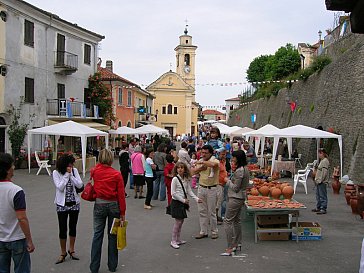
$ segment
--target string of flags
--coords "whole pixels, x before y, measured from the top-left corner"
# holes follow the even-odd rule
[[[289,83],[298,82],[299,80],[297,79],[295,80],[279,80],[269,81],[249,82],[230,82],[202,83],[196,83],[195,86],[203,86],[222,87],[236,86],[245,85],[257,85],[275,83]],[[141,84],[139,85],[126,85],[119,86],[117,87],[127,88],[125,89],[132,88],[147,87],[151,84]],[[167,84],[160,84],[158,85],[167,86],[174,86],[170,83],[165,83]]]

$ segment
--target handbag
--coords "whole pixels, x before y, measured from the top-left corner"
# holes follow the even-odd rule
[[[89,181],[86,185],[81,195],[81,198],[87,201],[89,201],[91,202],[96,200],[96,193],[93,186],[92,181],[92,176]]]
[[[117,248],[118,250],[122,250],[127,246],[126,235],[126,230],[128,223],[128,221],[124,221],[124,222],[123,226],[119,226],[117,229]]]

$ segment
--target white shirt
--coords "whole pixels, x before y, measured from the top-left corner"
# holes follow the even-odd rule
[[[173,177],[171,185],[171,194],[173,199],[181,202],[184,203],[186,198],[182,187],[177,177]],[[187,195],[188,194],[190,196],[197,202],[199,198],[194,194],[190,186],[190,180],[182,179],[179,175],[179,177],[181,180],[185,189]]]
[[[70,173],[67,172],[63,175],[56,170],[53,171],[53,181],[56,188],[56,191],[54,203],[64,207],[65,203],[66,185],[70,179],[74,187],[73,188],[74,194],[76,201],[77,205],[78,204],[80,203],[80,199],[77,193],[76,192],[75,187],[80,188],[82,187],[83,183],[81,178],[76,168],[73,168],[74,174]]]

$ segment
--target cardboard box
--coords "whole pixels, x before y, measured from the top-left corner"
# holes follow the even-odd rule
[[[258,239],[264,241],[277,241],[277,240],[281,241],[285,241],[289,240],[289,239],[291,232],[265,232],[263,233],[258,233]],[[260,228],[257,230],[264,231],[264,228]]]
[[[278,215],[258,215],[257,217],[257,221],[258,225],[267,225],[284,224],[288,224],[289,222],[289,215],[287,214],[280,214]]]
[[[292,240],[296,240],[297,234],[298,236],[298,240],[321,240],[322,238],[322,232],[320,224],[316,222],[300,222],[299,221],[297,230],[296,231],[296,226],[294,222],[292,222],[291,225],[293,231],[292,232]]]

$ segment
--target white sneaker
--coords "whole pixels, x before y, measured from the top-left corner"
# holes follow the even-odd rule
[[[181,247],[175,242],[171,241],[170,246],[171,244],[171,247],[175,249],[179,249]]]
[[[182,245],[188,243],[186,241],[182,240],[176,242],[178,246],[179,245]]]

